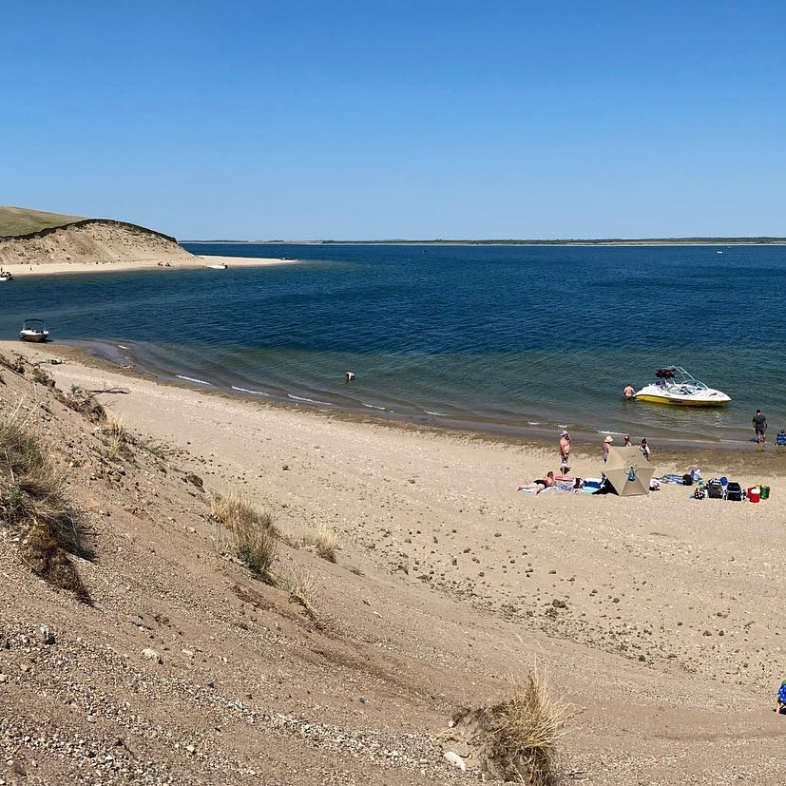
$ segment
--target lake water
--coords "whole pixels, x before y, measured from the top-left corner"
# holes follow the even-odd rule
[[[19,278],[0,287],[0,338],[14,338],[23,317],[45,317],[56,341],[81,342],[97,339],[124,347],[134,361],[164,377],[266,399],[359,411],[429,424],[459,426],[516,434],[535,431],[550,436],[561,426],[588,432],[630,432],[634,438],[748,441],[753,411],[760,406],[768,416],[771,432],[786,426],[786,324],[782,302],[786,284],[786,246],[618,247],[497,246],[187,245],[192,252],[223,255],[296,258],[301,264],[251,269],[168,271]],[[637,387],[654,377],[655,368],[676,363],[734,399],[725,410],[693,410],[625,402],[620,391],[629,381]],[[345,369],[353,370],[358,380],[349,387],[342,382]]]

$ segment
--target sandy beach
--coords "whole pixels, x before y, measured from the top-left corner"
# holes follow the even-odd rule
[[[379,659],[394,658],[399,682],[419,688],[406,699],[384,679],[374,689],[364,676],[350,694],[379,690],[367,717],[352,722],[416,730],[446,723],[452,708],[500,695],[537,660],[577,713],[565,745],[568,765],[591,784],[782,784],[786,766],[772,755],[773,742],[786,735],[786,719],[773,714],[774,695],[785,670],[783,597],[786,584],[779,562],[786,544],[782,523],[786,509],[782,476],[756,468],[755,459],[720,453],[702,470],[705,477],[724,474],[746,485],[761,481],[773,487],[772,498],[759,504],[690,499],[686,487],[670,486],[644,497],[591,496],[554,491],[537,496],[515,491],[520,483],[556,468],[556,449],[336,418],[328,414],[229,399],[67,360],[63,365],[46,366],[62,390],[75,384],[98,392],[98,398],[134,432],[167,447],[184,467],[198,473],[212,492],[240,494],[273,511],[280,528],[293,540],[325,523],[340,537],[339,563],[360,571],[354,576],[320,561],[311,567],[320,584],[321,602],[347,636],[377,640],[382,650],[364,650],[370,669],[383,668]],[[314,721],[338,717],[349,699],[344,688],[332,684],[316,703],[306,697],[297,710]],[[583,477],[601,474],[599,452],[581,449],[575,455],[572,471]],[[61,357],[56,346],[31,347],[5,343],[0,352],[22,351],[33,360]],[[157,540],[156,559],[190,560],[179,533],[177,546]],[[673,457],[663,464],[654,456],[658,473],[687,471]],[[286,561],[303,559],[299,552],[280,556]],[[318,690],[305,676],[299,684]]]
[[[88,262],[44,261],[28,264],[15,264],[5,265],[3,269],[11,273],[15,277],[74,274],[106,272],[110,273],[157,269],[191,269],[202,268],[212,264],[225,264],[229,267],[259,267],[291,264],[297,261],[272,258],[193,256],[189,258],[164,258],[158,259],[139,259],[132,261],[111,262],[107,261]],[[168,263],[162,267],[158,262]]]

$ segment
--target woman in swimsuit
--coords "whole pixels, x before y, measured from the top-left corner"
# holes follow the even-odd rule
[[[518,491],[530,489],[535,490],[538,495],[541,491],[554,485],[554,473],[551,471],[547,473],[545,478],[535,480],[529,483],[524,484],[518,487]]]

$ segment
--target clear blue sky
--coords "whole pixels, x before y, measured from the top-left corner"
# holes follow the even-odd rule
[[[0,25],[0,203],[125,219],[188,238],[570,237],[786,234],[786,3],[731,0],[536,0],[352,0],[276,0],[42,0],[4,4]]]

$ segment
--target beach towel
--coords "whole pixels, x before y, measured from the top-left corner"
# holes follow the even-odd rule
[[[671,474],[671,473],[662,476],[656,479],[661,483],[681,485],[685,485],[685,476],[681,475]]]
[[[542,493],[540,494],[556,489],[553,485],[552,487],[543,488],[540,492],[536,489],[530,488],[520,488],[516,490],[527,493],[535,494]]]

